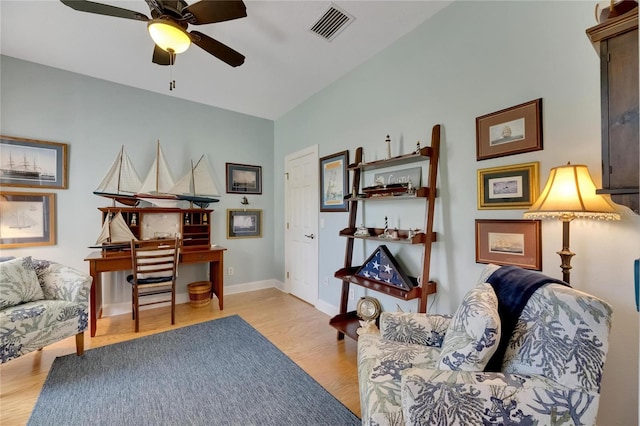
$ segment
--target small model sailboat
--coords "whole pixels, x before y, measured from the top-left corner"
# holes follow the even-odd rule
[[[194,167],[192,160],[191,165],[191,171],[181,178],[170,191],[173,194],[177,195],[178,199],[188,201],[204,209],[211,203],[218,203],[220,195],[209,169],[209,164],[205,159],[203,154]]]
[[[112,199],[116,201],[129,206],[135,206],[138,202],[134,194],[140,189],[141,183],[140,179],[131,161],[127,155],[123,145],[120,152],[109,170],[100,183],[97,189],[92,193]]]
[[[191,170],[177,182],[169,192],[176,195],[178,199],[188,201],[197,205],[202,208],[206,208],[210,203],[219,201],[218,197],[220,197],[219,192],[214,182],[207,162],[202,155],[194,167],[193,162],[191,162]]]
[[[174,187],[174,180],[168,164],[166,160],[159,141],[158,140],[156,158],[149,171],[136,196],[140,200],[147,201],[159,207],[176,207],[179,201],[177,197],[169,192]]]
[[[138,240],[131,231],[129,227],[126,223],[120,211],[119,211],[112,217],[106,217],[100,234],[97,239],[95,248],[115,249],[129,246],[131,240]]]

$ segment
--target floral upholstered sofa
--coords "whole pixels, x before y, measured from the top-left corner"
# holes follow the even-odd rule
[[[606,302],[537,273],[516,268],[488,265],[482,273],[478,285],[467,294],[453,316],[386,312],[380,316],[380,333],[359,335],[358,344],[358,373],[363,425],[590,425],[595,424],[598,408],[601,378],[607,350],[612,311]],[[509,312],[513,301],[503,293],[518,288],[519,311]],[[519,281],[537,281],[536,286],[512,286],[514,277]],[[501,274],[502,286],[496,287],[496,277]]]
[[[84,333],[88,325],[88,309],[90,288],[92,280],[90,276],[58,263],[24,257],[0,261],[0,359],[3,363],[68,337],[76,335],[76,353],[82,355],[84,348]]]

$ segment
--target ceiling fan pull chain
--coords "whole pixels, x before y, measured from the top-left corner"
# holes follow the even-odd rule
[[[174,88],[175,90],[175,79],[173,79],[173,69],[175,54],[169,52],[170,54],[170,62],[169,66],[170,74],[170,83],[169,87],[171,92]]]

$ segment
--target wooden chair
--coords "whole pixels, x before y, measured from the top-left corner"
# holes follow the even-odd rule
[[[175,294],[176,276],[179,252],[179,238],[174,239],[160,239],[139,241],[131,240],[132,274],[127,277],[127,281],[132,285],[132,315],[135,322],[135,331],[139,332],[140,307],[171,301],[171,324],[175,324]],[[159,300],[155,298],[147,303],[140,303],[140,299],[144,297],[170,293],[172,298]]]

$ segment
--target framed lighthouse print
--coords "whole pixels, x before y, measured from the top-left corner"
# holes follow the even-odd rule
[[[320,212],[344,212],[348,211],[348,203],[345,199],[345,196],[348,192],[348,176],[347,172],[348,158],[348,151],[344,151],[323,157],[320,160]]]

